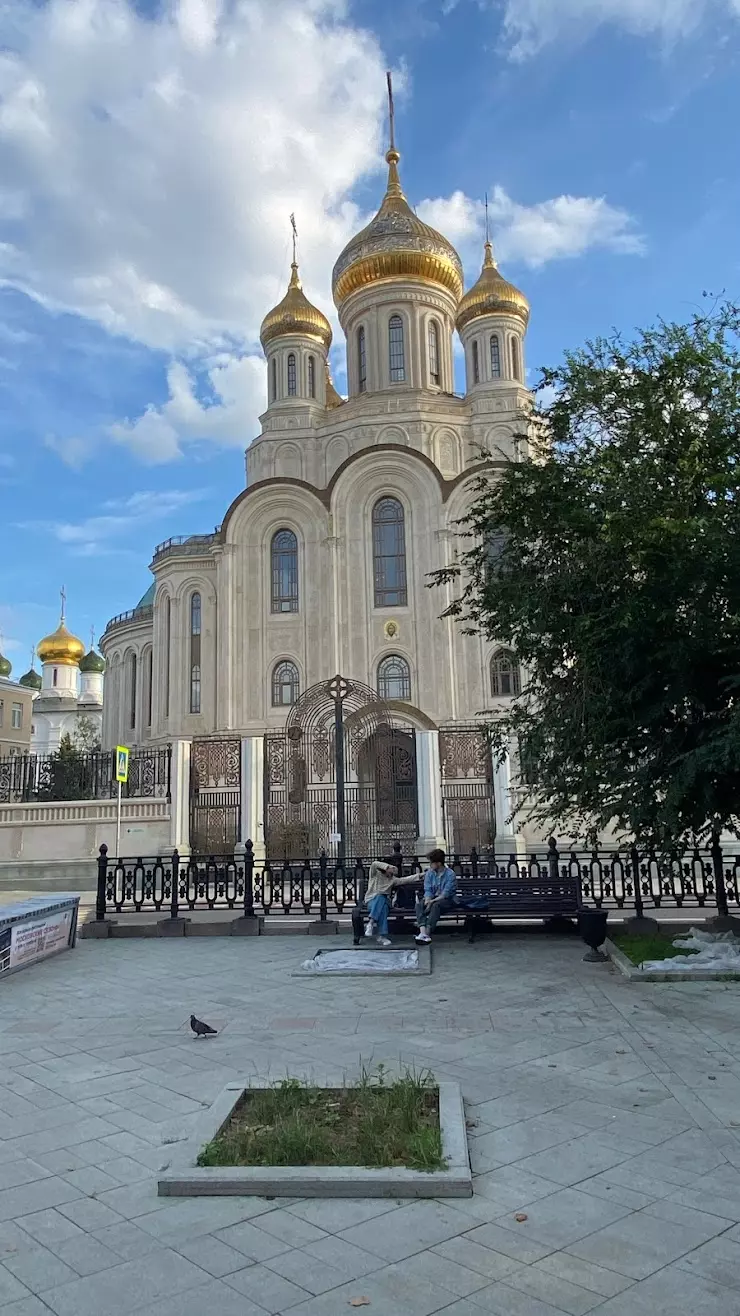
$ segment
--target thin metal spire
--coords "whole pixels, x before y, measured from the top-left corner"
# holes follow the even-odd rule
[[[392,83],[392,74],[388,70],[386,74],[387,81],[389,112],[389,150],[395,151],[395,135],[394,112],[394,105]]]
[[[64,625],[66,617],[66,600],[67,598],[66,589],[63,585],[60,590],[61,604],[60,624]]]
[[[297,250],[297,229],[295,215],[291,213],[290,218],[290,222],[292,230],[292,260],[293,266],[297,264],[296,254]]]
[[[489,227],[489,213],[487,191],[485,194],[485,240],[487,244],[490,240]]]

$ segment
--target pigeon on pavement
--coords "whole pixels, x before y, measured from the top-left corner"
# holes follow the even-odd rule
[[[204,1036],[217,1035],[217,1031],[206,1023],[197,1019],[195,1015],[191,1013],[190,1020],[190,1025],[193,1032],[197,1037]]]

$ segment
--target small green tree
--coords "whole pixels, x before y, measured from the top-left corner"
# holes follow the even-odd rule
[[[69,733],[64,733],[61,738],[58,752],[51,757],[47,798],[54,800],[80,800],[92,797],[91,778],[87,760],[77,747]]]
[[[455,581],[457,598],[448,611],[466,627],[514,648],[523,667],[523,689],[492,728],[499,750],[514,736],[525,749],[530,817],[585,837],[614,824],[642,841],[671,845],[703,834],[715,826],[736,829],[740,810],[740,368],[738,308],[725,303],[683,325],[662,323],[626,342],[616,335],[566,355],[562,366],[544,371],[541,387],[554,399],[534,411],[529,451],[523,460],[504,462],[494,453],[478,481],[472,510],[463,523],[459,559],[435,581]]]
[[[73,747],[80,753],[92,753],[100,751],[101,747],[100,730],[95,721],[88,715],[80,715],[77,720],[72,739]]]

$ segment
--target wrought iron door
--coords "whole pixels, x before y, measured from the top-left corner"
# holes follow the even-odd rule
[[[440,754],[445,835],[448,849],[451,854],[469,854],[472,848],[482,851],[495,843],[496,826],[491,749],[486,731],[481,727],[450,726],[440,730]]]
[[[414,733],[396,723],[387,705],[370,688],[339,676],[310,688],[291,709],[284,732],[265,737],[265,803],[267,856],[295,861],[323,850],[339,859],[373,857],[390,851],[397,840],[406,849],[412,849],[417,835],[417,799]]]
[[[193,740],[191,752],[190,787],[190,842],[192,851],[197,854],[231,855],[239,839],[241,802],[241,748],[239,738]]]

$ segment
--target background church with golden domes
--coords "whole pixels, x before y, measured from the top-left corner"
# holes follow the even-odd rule
[[[330,323],[304,294],[295,253],[286,296],[264,317],[260,337],[266,360],[266,406],[259,436],[246,448],[246,480],[214,533],[167,541],[155,550],[151,568],[155,581],[137,609],[109,622],[100,644],[107,663],[103,737],[104,747],[237,735],[251,746],[242,762],[242,789],[252,793],[250,835],[258,845],[264,823],[263,736],[280,730],[300,693],[337,673],[368,686],[387,699],[415,742],[419,845],[446,837],[440,791],[440,730],[488,718],[518,688],[517,660],[501,646],[462,633],[452,620],[439,619],[447,601],[443,590],[428,588],[429,572],[448,563],[457,550],[456,526],[471,498],[480,449],[513,458],[526,401],[524,340],[529,316],[528,300],[500,274],[487,241],[479,280],[465,293],[461,260],[450,241],[415,215],[399,182],[399,154],[391,138],[386,191],[376,216],[346,246],[333,266],[332,293],[346,342],[347,399],[338,396],[329,372]],[[506,763],[490,771],[496,803],[497,843],[512,839],[507,822],[512,768]],[[465,355],[465,394],[455,394],[453,360],[457,332]]]
[[[39,642],[33,655],[30,669],[19,678],[16,688],[24,694],[20,729],[24,733],[13,746],[3,747],[3,752],[27,751],[40,755],[58,752],[63,735],[68,735],[80,750],[96,748],[101,743],[105,660],[95,649],[92,637],[89,650],[66,626],[64,590],[62,593],[62,608],[58,628]],[[10,683],[12,669],[9,661],[0,655],[0,676]],[[35,666],[37,657],[41,668],[40,673]]]

